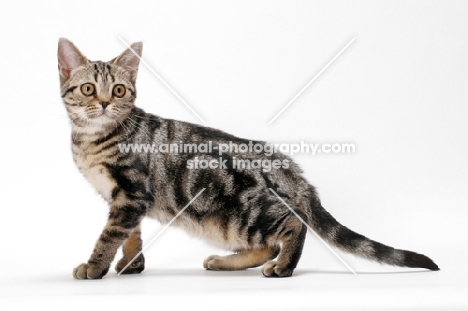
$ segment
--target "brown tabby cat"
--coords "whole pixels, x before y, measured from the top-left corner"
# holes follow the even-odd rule
[[[190,169],[187,163],[196,159],[214,160],[219,158],[218,151],[182,153],[142,152],[122,152],[120,146],[135,143],[156,145],[186,142],[219,144],[229,142],[240,144],[250,141],[211,128],[158,117],[135,107],[136,89],[135,84],[143,43],[135,43],[116,58],[107,62],[88,60],[69,40],[61,38],[58,45],[58,60],[62,98],[71,121],[73,157],[80,171],[108,203],[110,210],[108,221],[88,261],[74,269],[73,276],[78,279],[100,279],[107,273],[119,247],[123,245],[123,257],[116,266],[118,273],[141,251],[140,222],[145,215],[167,223],[203,189],[205,189],[173,224],[220,247],[231,250],[234,254],[227,256],[209,256],[202,265],[209,270],[239,270],[263,265],[262,274],[268,277],[284,277],[291,276],[301,256],[307,229],[297,216],[301,217],[325,241],[347,252],[390,265],[438,270],[438,266],[426,256],[412,252],[393,248],[371,240],[341,225],[323,208],[315,190],[302,176],[299,167],[283,154],[275,153],[270,156],[253,152],[242,153],[233,151],[223,155],[224,166],[216,169]],[[267,171],[260,168],[234,168],[236,159],[289,162],[288,166]],[[144,258],[142,253],[123,273],[140,273],[144,268]],[[268,189],[272,189],[295,211],[296,215]]]

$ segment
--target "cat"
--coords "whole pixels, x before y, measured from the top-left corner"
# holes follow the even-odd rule
[[[121,152],[122,144],[151,144],[158,145],[184,142],[221,144],[226,143],[249,144],[249,140],[239,138],[216,129],[160,117],[147,113],[135,106],[137,73],[143,46],[141,42],[134,43],[120,55],[108,62],[88,60],[71,41],[60,37],[58,44],[58,65],[62,99],[70,119],[73,158],[79,170],[109,204],[110,211],[107,222],[88,261],[73,269],[73,277],[77,279],[98,279],[106,275],[118,249],[122,246],[123,256],[116,265],[116,271],[128,274],[143,272],[146,261],[142,253],[140,224],[144,216],[153,217],[163,224],[170,222],[187,204],[191,203],[172,224],[219,247],[233,251],[232,255],[224,256],[210,255],[203,263],[204,268],[211,270],[238,270],[261,266],[261,271],[265,277],[291,277],[300,259],[307,231],[306,223],[326,242],[344,251],[378,262],[397,266],[435,270],[440,269],[430,258],[414,252],[396,249],[371,240],[343,226],[323,208],[315,188],[306,181],[300,168],[287,156],[277,152],[270,155],[232,150],[222,156],[225,165],[216,169],[193,169],[186,164],[196,159],[214,160],[220,154],[215,150],[205,153]],[[289,165],[274,168],[268,171],[260,168],[233,168],[236,159],[278,161]],[[253,142],[265,146],[264,142]],[[290,210],[285,203],[295,210]]]

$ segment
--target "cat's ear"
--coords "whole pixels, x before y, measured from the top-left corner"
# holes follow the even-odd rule
[[[130,73],[132,80],[135,80],[137,76],[140,59],[142,54],[143,44],[142,42],[136,42],[131,44],[130,48],[125,50],[124,52],[114,59],[110,61],[111,63],[119,66],[123,68]]]
[[[61,79],[64,81],[68,80],[72,71],[77,68],[88,63],[87,59],[75,46],[72,42],[64,38],[60,38],[58,44],[58,66]]]

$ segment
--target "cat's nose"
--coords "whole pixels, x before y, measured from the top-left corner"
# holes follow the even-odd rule
[[[104,101],[100,103],[103,109],[107,109],[106,108],[110,103],[106,101]]]

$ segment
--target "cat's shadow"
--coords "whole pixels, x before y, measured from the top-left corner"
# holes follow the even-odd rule
[[[262,275],[259,269],[250,269],[235,271],[218,271],[206,270],[202,268],[183,268],[177,269],[173,268],[171,269],[146,269],[141,275],[152,277],[154,276],[159,277],[233,277],[258,276]],[[137,277],[140,275],[121,275],[121,277]]]
[[[432,271],[426,270],[421,269],[421,270],[396,271],[360,271],[356,272],[356,275],[391,275],[406,274],[429,273],[434,272]],[[317,275],[318,274],[322,275],[326,274],[333,275],[353,275],[351,272],[347,271],[320,270],[315,270],[311,269],[313,270],[296,270],[293,274],[297,276],[300,275],[308,275],[313,274]]]
[[[122,275],[121,277],[131,278],[144,276],[149,277],[224,277],[263,277],[259,268],[234,271],[212,271],[201,268],[200,269],[194,268],[183,268],[179,269],[147,269],[140,275]],[[348,271],[324,270],[309,269],[298,269],[294,271],[293,276],[318,275],[354,275]],[[424,270],[410,270],[408,271],[364,271],[356,272],[357,275],[387,275],[410,274],[429,273],[432,271]]]

